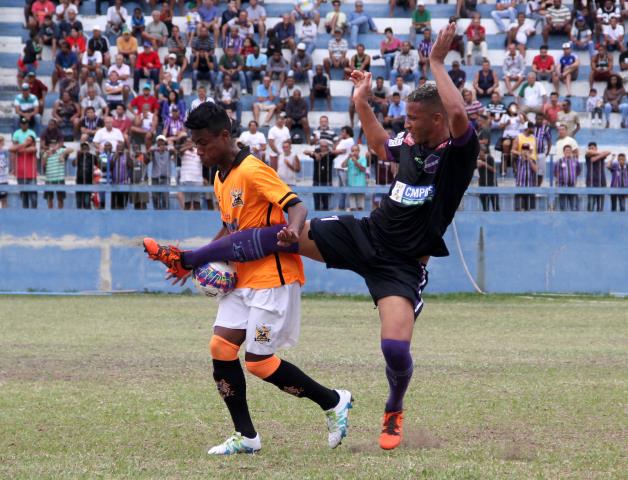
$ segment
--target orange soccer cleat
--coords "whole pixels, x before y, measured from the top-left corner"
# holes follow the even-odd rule
[[[398,411],[394,412],[385,412],[383,422],[383,427],[379,441],[381,449],[390,450],[396,448],[401,443],[402,437],[402,433],[403,415],[402,411]]]
[[[155,261],[159,261],[168,267],[168,272],[179,278],[184,278],[190,273],[189,269],[184,268],[181,262],[181,257],[182,251],[178,248],[172,245],[167,246],[158,244],[153,238],[145,238],[143,241],[144,249],[150,259]]]

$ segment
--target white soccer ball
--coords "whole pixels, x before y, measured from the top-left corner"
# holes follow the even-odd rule
[[[226,295],[235,288],[237,280],[237,276],[234,268],[225,263],[215,262],[203,265],[193,270],[192,276],[194,284],[198,290],[206,296],[211,297],[220,297]]]

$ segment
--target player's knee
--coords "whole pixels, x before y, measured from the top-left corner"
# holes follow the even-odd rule
[[[209,343],[209,349],[213,360],[232,361],[238,359],[238,354],[240,346],[230,342],[221,336],[214,334]]]
[[[399,370],[408,368],[408,365],[412,363],[410,352],[410,342],[406,341],[386,339],[382,339],[381,344],[381,349],[387,364],[389,367],[395,370]]]
[[[273,354],[272,356],[260,361],[246,361],[246,367],[249,372],[254,375],[262,379],[266,379],[271,375],[278,369],[281,362],[280,358]]]

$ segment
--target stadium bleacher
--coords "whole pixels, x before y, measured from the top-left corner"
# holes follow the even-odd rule
[[[0,7],[0,134],[8,138],[14,129],[13,98],[19,93],[16,81],[16,65],[28,35],[24,27],[23,2],[16,0],[5,0]],[[576,138],[581,146],[594,139],[601,149],[607,149],[618,153],[624,149],[628,139],[627,130],[620,128],[620,114],[611,114],[610,129],[592,125],[589,114],[585,112],[585,104],[589,89],[590,58],[587,52],[573,52],[579,56],[581,64],[579,78],[573,85],[572,109],[579,113],[582,127]],[[319,116],[328,115],[331,126],[337,129],[349,123],[348,109],[351,84],[342,80],[342,72],[333,70],[331,88],[333,100],[332,110],[328,111],[324,100],[317,101],[309,115],[310,125],[317,126]],[[386,0],[371,0],[365,4],[365,10],[373,16],[379,32],[383,32],[385,27],[392,27],[397,37],[404,40],[408,37],[411,11],[396,6],[394,18],[388,16],[389,7]],[[482,15],[482,25],[486,28],[490,62],[500,78],[504,48],[505,34],[499,33],[490,15],[494,5],[490,3],[478,5],[478,10]],[[95,2],[83,1],[80,12],[80,19],[88,36],[94,25],[106,26],[105,12],[108,3],[103,1],[103,13],[96,16]],[[432,30],[437,31],[447,23],[449,17],[455,13],[455,3],[438,4],[433,0],[427,0],[427,9],[432,13]],[[266,24],[272,26],[279,22],[281,14],[291,11],[293,2],[289,0],[274,0],[263,4],[268,16]],[[54,65],[50,49],[45,46],[37,77],[49,86]],[[330,38],[325,32],[321,22],[313,56],[314,64],[319,64],[327,54],[327,44]],[[359,36],[371,56],[378,54],[382,33],[367,33]],[[542,42],[539,25],[538,33],[529,39],[526,61],[528,67]],[[254,96],[242,96],[242,125],[246,125],[252,117],[251,109]],[[552,36],[549,41],[550,53],[558,60],[565,37]],[[49,92],[46,98],[43,126],[47,124],[52,106],[59,96],[59,92]],[[191,91],[191,73],[187,71],[183,84],[187,106],[194,97]],[[138,5],[148,16],[152,8],[145,2],[123,2],[129,12]],[[372,70],[374,77],[384,74],[384,64],[382,59],[372,61]],[[470,88],[474,73],[481,67],[476,65],[463,66],[467,74],[467,84]],[[186,20],[176,8],[174,23],[183,27]],[[306,167],[302,179],[303,183],[311,182],[311,170]],[[320,11],[323,17],[331,8],[331,2],[321,4]],[[346,1],[341,9],[348,14],[353,8],[353,1]],[[460,58],[457,53],[451,51],[446,62],[449,66],[453,60]],[[598,81],[596,86],[601,95],[605,85]],[[547,92],[554,90],[550,83],[545,82]],[[614,65],[618,65],[618,53],[614,52]],[[298,154],[304,149],[304,145],[295,147]],[[284,50],[284,57],[290,58],[290,50]],[[513,97],[504,97],[504,103],[508,104]],[[164,57],[166,49],[160,49],[160,57]],[[561,97],[566,92],[561,84]],[[308,86],[301,86],[307,95]],[[501,81],[501,93],[506,92]],[[221,50],[217,49],[216,56],[220,56]],[[523,9],[526,4],[520,4],[518,8]],[[469,19],[462,19],[465,26]],[[356,50],[350,49],[349,56]],[[494,156],[499,160],[498,151]],[[115,53],[115,44],[111,47]]]

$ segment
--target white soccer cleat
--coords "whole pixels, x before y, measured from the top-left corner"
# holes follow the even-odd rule
[[[224,442],[221,444],[213,447],[208,450],[208,455],[229,455],[243,453],[252,454],[258,452],[261,448],[261,439],[258,433],[254,439],[252,439],[245,437],[240,433],[236,432]]]
[[[336,390],[340,398],[337,406],[325,412],[328,430],[328,444],[330,448],[335,448],[341,444],[343,438],[347,436],[348,430],[348,417],[349,411],[352,407],[353,398],[350,392],[346,390]]]

